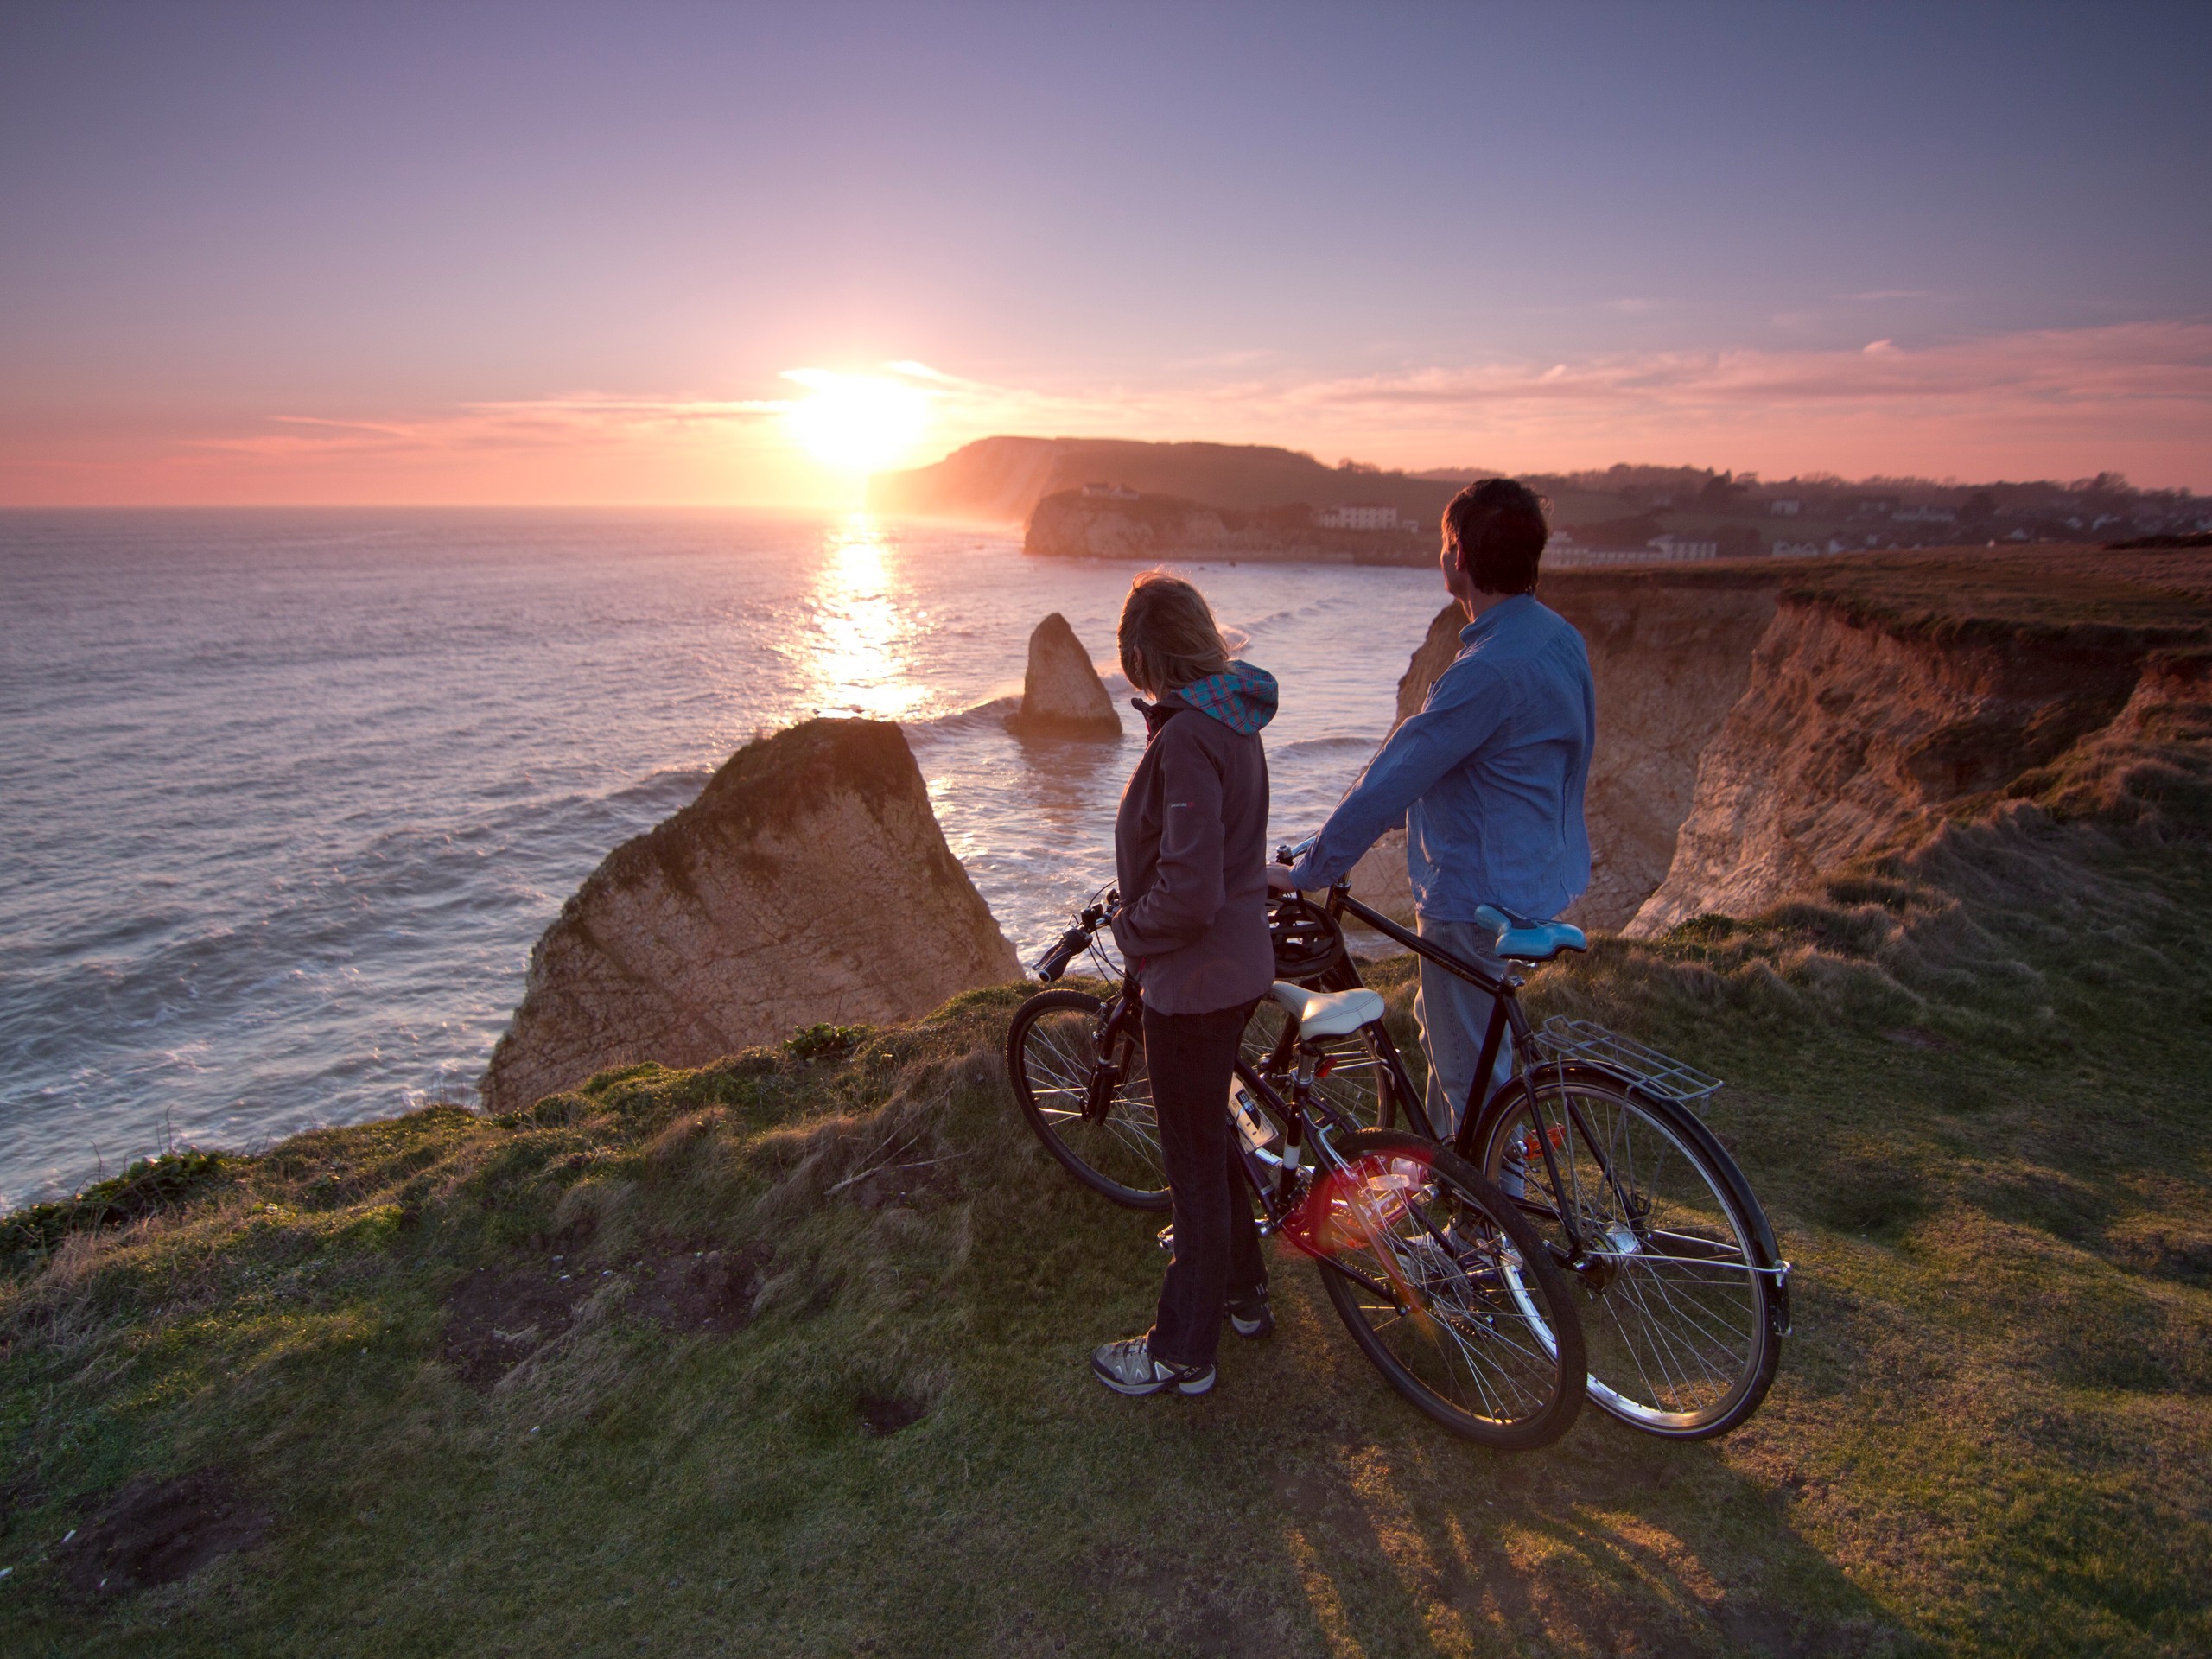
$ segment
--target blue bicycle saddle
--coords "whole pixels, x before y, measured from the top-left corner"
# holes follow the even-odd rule
[[[1528,962],[1549,961],[1562,950],[1586,950],[1587,938],[1580,928],[1562,923],[1532,920],[1516,916],[1487,904],[1476,910],[1477,920],[1497,931],[1493,952],[1497,957]]]

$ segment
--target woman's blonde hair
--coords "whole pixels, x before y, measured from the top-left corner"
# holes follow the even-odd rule
[[[1122,611],[1118,632],[1120,663],[1128,679],[1136,688],[1154,696],[1225,671],[1230,650],[1205,598],[1192,583],[1161,569],[1141,572],[1133,582]]]

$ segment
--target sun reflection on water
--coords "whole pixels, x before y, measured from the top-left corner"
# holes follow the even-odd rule
[[[821,713],[894,720],[914,712],[928,695],[906,652],[915,623],[902,600],[896,552],[868,515],[855,513],[830,530],[811,600],[812,626],[807,646],[812,700]]]

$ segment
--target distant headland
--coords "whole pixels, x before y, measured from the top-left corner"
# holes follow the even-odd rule
[[[1412,564],[1433,560],[1436,522],[1453,493],[1486,471],[1474,467],[1404,473],[1347,461],[1332,467],[1306,453],[1265,446],[996,435],[967,444],[937,464],[872,478],[868,503],[875,512],[1024,525],[1027,550],[1041,555],[1138,558],[1191,556]],[[1967,544],[2158,541],[2175,545],[2212,536],[2212,499],[2185,491],[2137,490],[2117,473],[2073,480],[1970,483],[1907,478],[1843,479],[1826,473],[1770,482],[1751,473],[1624,464],[1600,470],[1522,475],[1552,502],[1554,564],[1837,554],[1870,550]]]

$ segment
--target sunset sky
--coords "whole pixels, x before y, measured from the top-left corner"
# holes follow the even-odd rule
[[[824,502],[845,498],[865,467],[924,461],[990,431],[1262,441],[1392,466],[1554,468],[1633,461],[1747,468],[2020,478],[2122,470],[2140,485],[2212,486],[2212,6],[1349,6],[198,5],[169,0],[0,9],[0,502]]]

